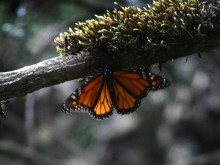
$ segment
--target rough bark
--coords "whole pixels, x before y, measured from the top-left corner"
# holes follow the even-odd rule
[[[88,75],[92,74],[91,69],[102,68],[105,64],[102,59],[96,58],[91,54],[87,52],[81,52],[81,53],[63,58],[62,57],[58,57],[41,62],[30,66],[26,66],[20,69],[12,71],[0,73],[0,100],[3,100],[11,98],[25,95],[34,91],[70,80],[88,76]],[[176,45],[168,50],[164,51],[160,50],[160,51],[155,52],[153,56],[146,55],[142,54],[137,56],[132,52],[126,55],[120,56],[120,58],[115,57],[112,61],[115,65],[120,65],[120,69],[132,68],[136,68],[142,66],[151,65],[157,63],[164,63],[164,62],[182,57],[187,56],[193,53],[197,53],[219,48],[220,44],[220,35],[215,37],[210,37],[210,40],[203,42],[197,41],[199,42],[190,41],[185,44],[181,45]]]

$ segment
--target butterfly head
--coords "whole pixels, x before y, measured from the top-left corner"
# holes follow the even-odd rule
[[[112,74],[112,73],[111,69],[107,66],[106,65],[104,69],[103,73],[104,71],[104,76],[108,76],[108,75]]]

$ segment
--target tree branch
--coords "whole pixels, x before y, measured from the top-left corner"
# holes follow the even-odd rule
[[[175,164],[182,165],[198,165],[219,164],[220,162],[220,151],[218,150],[219,151],[204,153],[206,154],[202,154],[195,156],[191,157],[187,157],[187,159],[181,159],[176,162],[168,162],[167,165],[177,165]]]
[[[220,28],[219,24],[220,6],[208,5],[195,1],[191,1],[187,4],[183,4],[177,1],[169,1],[169,5],[166,1],[162,1],[155,4],[154,8],[150,8],[143,11],[133,8],[122,8],[125,16],[129,16],[128,12],[136,11],[136,15],[130,15],[134,20],[138,20],[139,13],[144,12],[147,17],[143,16],[143,20],[139,24],[128,19],[130,23],[119,20],[115,23],[110,21],[112,29],[100,30],[101,27],[110,28],[108,17],[99,17],[103,19],[95,22],[92,20],[78,24],[78,31],[62,34],[54,40],[58,44],[57,49],[61,55],[72,54],[64,58],[59,57],[48,60],[13,71],[0,73],[0,100],[21,96],[40,89],[46,87],[61,83],[70,80],[94,74],[92,69],[101,70],[106,64],[115,69],[120,70],[130,68],[136,68],[142,66],[150,66],[156,63],[164,63],[164,62],[193,54],[220,48]],[[108,46],[123,48],[119,52],[109,51]],[[133,26],[138,26],[144,24],[142,29],[133,28]],[[112,19],[117,15],[123,13],[118,11],[118,13],[111,15]],[[68,42],[65,48],[64,39],[67,38]],[[146,34],[141,32],[148,27]],[[120,29],[120,33],[113,30],[118,28]],[[167,24],[163,23],[166,15]],[[133,30],[139,30],[138,35]],[[127,31],[131,34],[129,40]],[[68,47],[67,54],[64,50]],[[76,48],[78,53],[73,53]],[[167,14],[162,13],[164,9]],[[98,29],[94,28],[99,24]],[[113,25],[117,26],[117,28],[113,28]],[[120,28],[124,24],[124,29]],[[103,24],[104,19],[106,22]],[[149,11],[151,14],[149,17]]]
[[[41,164],[49,164],[58,165],[63,164],[63,162],[56,158],[49,157],[43,154],[38,152],[30,147],[22,146],[18,144],[11,141],[6,140],[2,141],[4,140],[0,141],[0,150],[6,152],[17,155],[21,157],[29,159],[35,162],[39,162]]]
[[[5,72],[0,73],[0,100],[8,99],[14,97],[22,96],[45,87],[47,87],[64,82],[70,80],[88,76],[91,72],[91,68],[101,68],[106,65],[101,58],[95,58],[99,56],[97,54],[94,58],[94,55],[87,52],[80,52],[80,53],[65,57],[66,58],[58,57],[51,59],[29,66],[13,71]],[[220,47],[220,34],[215,36],[211,37],[207,41],[203,42],[197,41],[199,42],[189,41],[188,43],[181,45],[176,45],[166,51],[162,50],[155,51],[153,55],[144,54],[140,55],[135,55],[135,52],[131,52],[128,54],[116,57],[111,61],[112,65],[118,65],[118,68],[122,69],[131,68],[136,68],[142,66],[151,65],[157,63],[163,63],[167,61],[190,55],[190,54],[195,53],[207,51]]]
[[[89,65],[88,61],[91,57],[87,56],[86,52],[82,52],[82,53],[75,56],[70,56],[66,58],[58,57],[51,59],[45,61],[13,71],[5,72],[0,73],[0,100],[2,100],[14,97],[22,96],[32,92],[40,89],[46,87],[61,83],[69,80],[78,78],[83,75],[87,75],[88,69],[86,69]]]

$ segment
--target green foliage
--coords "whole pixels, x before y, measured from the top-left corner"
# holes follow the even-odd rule
[[[75,29],[69,28],[68,32],[63,32],[54,40],[57,45],[57,50],[61,56],[65,56],[69,54],[73,54],[82,50],[92,51],[103,50],[107,52],[119,54],[121,52],[125,52],[131,50],[136,50],[136,52],[153,52],[159,49],[168,48],[176,42],[183,43],[190,39],[191,40],[200,40],[209,37],[209,32],[219,30],[220,16],[220,8],[219,4],[208,4],[194,0],[184,1],[162,0],[157,2],[153,1],[153,6],[148,5],[142,9],[133,6],[125,7],[122,6],[118,9],[114,9],[113,12],[108,11],[103,15],[95,15],[96,19],[91,19],[84,22],[77,22]],[[65,37],[67,41],[65,47]]]
[[[76,5],[74,5],[71,3],[72,4],[66,3],[62,3],[59,7],[59,11],[58,11],[60,19],[61,18],[67,18],[79,13],[79,12],[83,10],[82,8]]]
[[[7,161],[7,156],[5,155],[0,155],[0,164],[2,165],[6,163]]]

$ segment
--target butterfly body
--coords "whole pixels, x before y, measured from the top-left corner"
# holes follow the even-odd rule
[[[157,90],[169,86],[169,81],[163,77],[152,73],[147,68],[143,69],[139,69],[136,71],[124,71],[112,72],[109,67],[105,67],[103,74],[97,76],[86,84],[79,88],[69,96],[63,105],[62,110],[67,112],[78,111],[85,111],[90,113],[93,118],[99,119],[103,119],[112,115],[114,110],[121,114],[127,114],[132,112],[136,110],[139,105],[141,98],[147,95],[150,90]]]

